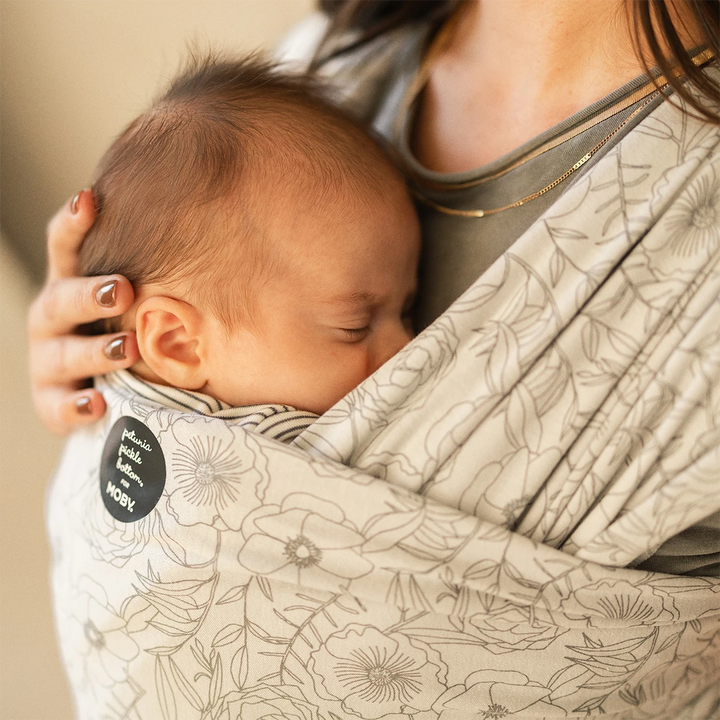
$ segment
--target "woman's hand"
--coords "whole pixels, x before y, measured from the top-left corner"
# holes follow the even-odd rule
[[[28,317],[28,330],[30,345],[30,373],[33,402],[42,422],[52,433],[66,433],[78,426],[93,422],[102,416],[105,410],[105,401],[98,391],[88,386],[88,378],[132,365],[139,357],[134,333],[126,332],[92,337],[75,334],[79,325],[122,314],[132,305],[134,297],[133,288],[128,280],[118,275],[89,278],[77,277],[78,251],[85,234],[93,223],[96,215],[91,191],[83,190],[61,209],[48,224],[48,278],[42,290],[31,306]]]

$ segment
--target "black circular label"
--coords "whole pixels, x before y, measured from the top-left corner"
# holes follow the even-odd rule
[[[112,428],[104,447],[100,472],[100,489],[104,504],[110,514],[117,520],[127,523],[135,522],[150,513],[157,504],[163,492],[166,476],[165,460],[159,442],[147,426],[133,417],[124,416],[117,421]]]

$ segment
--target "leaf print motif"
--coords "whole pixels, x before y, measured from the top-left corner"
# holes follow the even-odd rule
[[[218,605],[226,604],[238,601],[244,599],[247,588],[247,585],[240,585],[232,588],[225,593],[216,603]]]
[[[552,287],[556,286],[565,268],[566,263],[564,254],[557,249],[556,249],[551,258],[550,265],[550,276]]]
[[[674,140],[674,134],[672,126],[665,122],[657,118],[649,117],[643,124],[639,132],[644,135],[657,138],[663,140]]]
[[[639,351],[639,346],[633,340],[631,336],[618,330],[610,328],[607,332],[610,345],[614,349],[618,356],[633,359]]]
[[[141,585],[137,590],[136,601],[143,604],[145,608],[143,625],[140,630],[148,633],[151,627],[165,640],[162,645],[147,648],[147,652],[159,655],[165,655],[173,653],[193,636],[202,623],[210,607],[218,578],[215,573],[205,580],[182,580],[166,583],[153,580],[138,573],[137,577]]]
[[[200,697],[193,686],[184,675],[172,657],[169,657],[168,660],[172,678],[186,699],[195,710],[202,711],[204,706]],[[158,663],[160,658],[158,655]]]
[[[244,631],[244,627],[241,625],[233,624],[229,624],[219,631],[215,636],[212,643],[212,647],[220,647],[234,643],[241,637]]]
[[[170,505],[161,500],[161,505],[152,513],[153,523],[151,527],[153,537],[160,546],[165,554],[176,563],[190,567],[201,567],[208,566],[217,555],[220,543],[219,533],[215,528],[202,524],[195,524],[190,532],[176,518],[171,512],[160,512]]]
[[[587,235],[577,230],[571,228],[553,227],[547,226],[553,239],[558,239],[580,241],[587,240]]]
[[[619,144],[608,153],[607,161],[613,161],[615,176],[611,181],[592,187],[595,193],[601,192],[602,200],[595,212],[606,212],[602,229],[603,243],[625,243],[631,239],[634,225],[643,221],[634,211],[634,206],[644,206],[642,194],[645,180],[649,177],[650,164],[645,162],[636,163],[630,162],[623,155],[623,145]],[[640,197],[636,199],[631,191],[634,187],[640,189]]]
[[[552,691],[548,698],[553,701],[576,694],[592,676],[592,672],[579,665],[572,663],[557,671],[549,681],[548,686]]]
[[[590,319],[583,328],[582,333],[582,346],[586,356],[591,362],[596,360],[600,339],[600,335],[597,323],[591,319]]]
[[[411,573],[403,572],[394,572],[393,578],[390,583],[384,600],[389,604],[398,608],[402,611],[415,610],[426,611],[430,610],[432,606],[423,590],[415,578]]]
[[[529,391],[536,406],[539,417],[545,416],[560,402],[568,389],[573,390],[571,381],[572,373],[567,361],[555,348],[549,348],[538,360],[533,368],[523,379],[523,383]]]
[[[453,450],[467,438],[477,423],[477,414],[475,405],[469,401],[458,403],[449,409],[429,428],[425,441],[425,446],[428,456],[428,461],[425,467],[425,475],[432,475],[436,466],[443,462],[451,454]]]
[[[420,527],[426,515],[422,509],[383,514],[371,519],[363,529],[362,534],[367,538],[361,547],[364,553],[369,553],[387,550],[411,535]]]
[[[505,395],[515,381],[519,373],[519,346],[517,337],[511,328],[504,323],[500,322],[489,325],[492,330],[492,343],[487,354],[487,359],[485,367],[485,376],[489,390],[494,394]],[[485,354],[482,349],[480,353]]]
[[[216,653],[212,658],[211,664],[212,672],[210,680],[209,703],[211,707],[214,707],[218,702],[221,696],[222,688],[222,679],[223,675],[222,666],[222,656]]]
[[[584,634],[583,638],[585,642],[584,646],[568,646],[569,650],[580,656],[567,658],[593,672],[594,677],[584,683],[584,688],[600,688],[610,690],[601,697],[606,698],[612,691],[620,687],[642,667],[654,650],[658,635],[658,629],[656,628],[647,634],[637,637],[633,637],[608,645],[604,645],[595,641],[589,636]]]
[[[459,552],[476,530],[477,522],[475,518],[464,516],[458,517],[456,513],[441,506],[425,507],[423,511],[423,522],[387,550],[391,566],[397,570],[410,573],[424,571],[442,564],[448,558]],[[379,564],[383,559],[381,555],[377,560]]]
[[[505,425],[505,433],[511,445],[517,449],[527,447],[532,452],[538,452],[541,447],[542,427],[539,415],[532,395],[521,381],[515,387],[510,396],[507,409]]]
[[[163,720],[176,720],[177,716],[177,709],[174,694],[166,672],[162,664],[160,656],[156,656],[155,677],[160,707],[162,712]]]

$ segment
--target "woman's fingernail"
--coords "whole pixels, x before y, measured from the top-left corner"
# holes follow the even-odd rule
[[[79,397],[75,402],[76,411],[80,415],[88,415],[92,414],[92,405],[91,401],[89,397]]]
[[[100,306],[109,308],[115,306],[116,302],[116,297],[117,281],[113,280],[103,284],[96,291],[96,300]]]
[[[124,360],[126,357],[124,348],[126,337],[123,335],[111,341],[105,346],[104,351],[107,358],[114,361]]]
[[[73,215],[78,213],[80,197],[81,193],[79,191],[72,199],[70,203],[70,211]]]

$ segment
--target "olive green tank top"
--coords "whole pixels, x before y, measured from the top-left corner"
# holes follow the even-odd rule
[[[422,166],[412,154],[410,140],[415,107],[411,94],[432,30],[425,23],[407,26],[326,63],[321,72],[337,87],[339,102],[393,145],[423,196],[432,203],[456,210],[494,209],[510,205],[548,186],[607,138],[600,149],[575,172],[543,194],[519,206],[481,217],[460,217],[439,211],[425,202],[417,202],[423,234],[419,296],[415,316],[418,331],[428,325],[441,314],[556,201],[563,192],[649,114],[663,102],[662,96],[648,95],[636,98],[649,81],[642,75],[491,164],[461,173],[436,173]],[[644,569],[677,574],[709,575],[720,573],[720,512],[672,538],[641,564]]]

